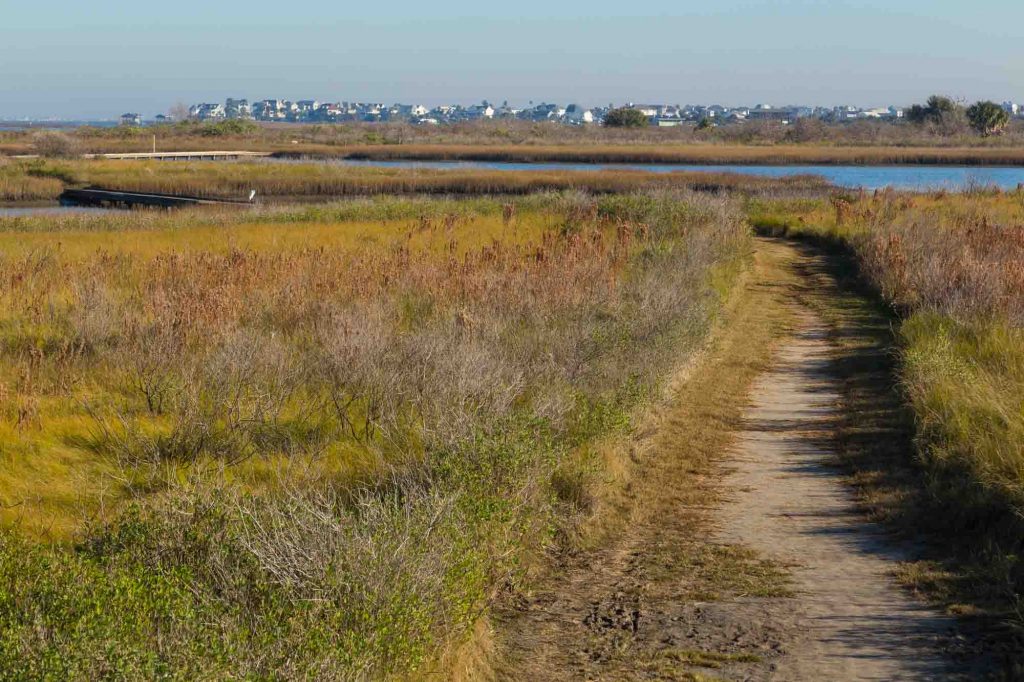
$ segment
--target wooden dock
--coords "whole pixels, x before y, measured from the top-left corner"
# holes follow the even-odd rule
[[[251,201],[214,199],[186,196],[122,191],[90,187],[82,189],[69,189],[64,191],[59,198],[62,205],[71,206],[90,206],[127,208],[144,207],[173,208],[202,205],[225,205],[248,206],[253,205]]]
[[[143,152],[94,154],[91,158],[97,158],[117,160],[181,160],[185,161],[226,160],[233,160],[269,157],[272,152],[236,151],[185,151],[183,152]]]

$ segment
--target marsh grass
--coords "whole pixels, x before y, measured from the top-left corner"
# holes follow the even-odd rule
[[[827,155],[828,149],[845,147],[908,149],[929,148],[939,150],[969,148],[980,150],[1003,148],[1013,158],[1019,158],[1011,149],[1020,146],[1024,127],[1015,121],[1000,136],[979,136],[968,129],[869,120],[831,124],[812,119],[799,119],[791,125],[770,121],[747,121],[698,130],[695,126],[624,128],[597,125],[577,126],[501,119],[433,126],[394,122],[323,124],[260,124],[254,127],[236,122],[183,122],[171,125],[106,128],[83,127],[67,132],[80,149],[90,152],[149,152],[153,134],[160,150],[213,150],[236,149],[298,151],[324,149],[334,152],[363,147],[453,146],[581,148],[620,147],[628,155],[631,148],[639,151],[639,158],[649,158],[650,150],[657,148],[682,150],[706,147],[777,147],[784,158],[787,148],[814,147],[819,155]],[[0,151],[7,153],[29,153],[33,151],[33,131],[0,131]],[[903,157],[913,162],[916,151]]]
[[[65,186],[93,185],[109,189],[172,194],[219,199],[241,199],[255,189],[259,198],[287,199],[410,194],[455,195],[482,195],[497,194],[528,195],[537,192],[583,190],[593,193],[624,193],[655,190],[686,189],[714,192],[745,192],[823,190],[828,184],[816,176],[769,178],[725,172],[717,173],[688,172],[656,173],[634,170],[576,170],[516,171],[473,169],[431,169],[355,166],[316,162],[195,162],[105,161],[39,161],[8,164],[0,175],[9,198],[55,198]]]
[[[738,206],[725,199],[678,193],[595,197],[573,193],[508,200],[438,201],[388,200],[250,213],[133,214],[46,221],[12,219],[0,240],[0,424],[5,464],[0,480],[5,530],[0,552],[0,666],[10,678],[299,677],[342,679],[404,675],[429,667],[466,636],[502,588],[527,580],[532,559],[574,538],[601,483],[600,458],[583,455],[598,440],[624,428],[673,362],[700,343],[748,249],[749,237]]]
[[[9,202],[22,202],[55,199],[63,190],[63,183],[57,178],[34,175],[22,164],[0,160],[0,201]]]

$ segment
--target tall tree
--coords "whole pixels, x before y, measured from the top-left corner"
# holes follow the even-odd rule
[[[962,107],[950,97],[939,95],[931,95],[924,105],[916,104],[910,107],[906,114],[906,118],[913,123],[941,123],[947,119],[957,116]]]
[[[993,101],[978,101],[967,109],[966,114],[971,126],[983,136],[988,136],[1000,133],[1008,125],[1010,117],[1008,112]]]

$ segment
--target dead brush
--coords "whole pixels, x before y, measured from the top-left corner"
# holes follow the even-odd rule
[[[917,220],[904,220],[901,224],[875,223],[863,241],[862,253],[867,270],[890,300],[906,309],[927,308],[964,320],[980,317],[1001,317],[1018,325],[1024,322],[1024,280],[1021,275],[1021,264],[1024,260],[1024,243],[1020,228],[995,227],[988,216],[967,217],[959,213],[953,216],[949,227],[939,227]]]
[[[852,203],[843,198],[832,196],[831,201],[835,214],[835,224],[840,227],[844,226],[849,220],[852,208]]]
[[[502,217],[503,225],[507,227],[511,225],[515,219],[516,215],[516,204],[513,202],[503,204],[502,209]]]
[[[417,232],[431,232],[434,228],[434,222],[433,217],[426,215],[421,215],[418,220],[415,230]]]

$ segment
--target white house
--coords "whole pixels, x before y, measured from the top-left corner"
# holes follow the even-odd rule
[[[659,115],[661,112],[662,107],[658,105],[628,103],[627,107],[641,111],[646,117],[652,118]]]
[[[490,119],[494,117],[495,109],[486,101],[479,105],[474,105],[466,109],[467,117],[474,119],[481,118],[485,118]]]
[[[592,111],[583,108],[577,104],[570,104],[565,110],[563,120],[569,124],[579,125],[594,122],[594,117]]]
[[[225,108],[223,104],[215,103],[202,103],[191,106],[189,113],[190,117],[201,120],[222,119],[226,116]]]

